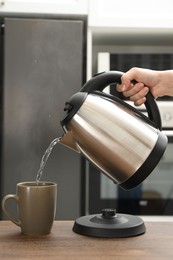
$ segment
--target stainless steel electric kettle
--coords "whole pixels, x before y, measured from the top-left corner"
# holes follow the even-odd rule
[[[64,110],[66,111],[65,117],[62,119],[61,124],[65,134],[60,138],[59,142],[70,147],[81,154],[116,183],[125,189],[132,189],[143,181],[152,171],[156,166],[161,158],[167,146],[167,137],[161,131],[161,120],[159,111],[156,103],[151,93],[147,94],[147,100],[145,104],[148,113],[148,117],[143,114],[119,98],[102,92],[105,87],[113,83],[121,83],[121,77],[124,73],[117,71],[111,71],[98,74],[88,81],[79,92],[75,94],[66,102]]]

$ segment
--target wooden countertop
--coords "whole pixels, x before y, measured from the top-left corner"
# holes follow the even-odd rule
[[[161,259],[173,259],[173,222],[145,222],[146,228],[146,233],[139,236],[127,238],[95,238],[79,235],[72,231],[73,221],[55,221],[53,227],[51,234],[44,236],[29,236],[21,234],[20,229],[12,223],[8,221],[0,221],[0,259],[7,259],[28,260],[26,259],[34,260],[63,259],[68,260],[97,259],[101,260],[109,259],[107,260],[115,259],[119,260],[124,259],[133,260],[150,259],[148,260]]]

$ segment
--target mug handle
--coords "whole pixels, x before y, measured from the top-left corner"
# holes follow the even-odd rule
[[[8,194],[10,195],[7,195],[3,198],[2,203],[2,208],[4,213],[7,217],[9,219],[15,224],[18,226],[21,226],[21,221],[19,220],[15,220],[11,215],[7,209],[6,206],[6,202],[11,199],[12,200],[14,200],[18,205],[18,196],[13,194]]]

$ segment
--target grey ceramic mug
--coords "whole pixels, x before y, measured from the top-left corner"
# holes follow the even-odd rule
[[[57,184],[53,182],[41,181],[37,183],[35,182],[26,182],[18,183],[16,189],[16,194],[10,194],[5,196],[2,201],[2,208],[5,215],[15,224],[21,227],[22,233],[30,235],[44,235],[50,233],[53,223],[56,211],[57,197]],[[10,213],[7,208],[7,200],[13,200],[17,203],[19,218],[15,220]]]

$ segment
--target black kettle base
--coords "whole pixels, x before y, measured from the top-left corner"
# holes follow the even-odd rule
[[[73,229],[74,232],[79,234],[93,237],[108,238],[122,238],[135,236],[143,234],[146,230],[145,225],[143,221],[140,217],[131,215],[123,214],[116,214],[116,213],[115,209],[102,209],[102,214],[92,215],[85,216],[77,218],[74,224]]]

